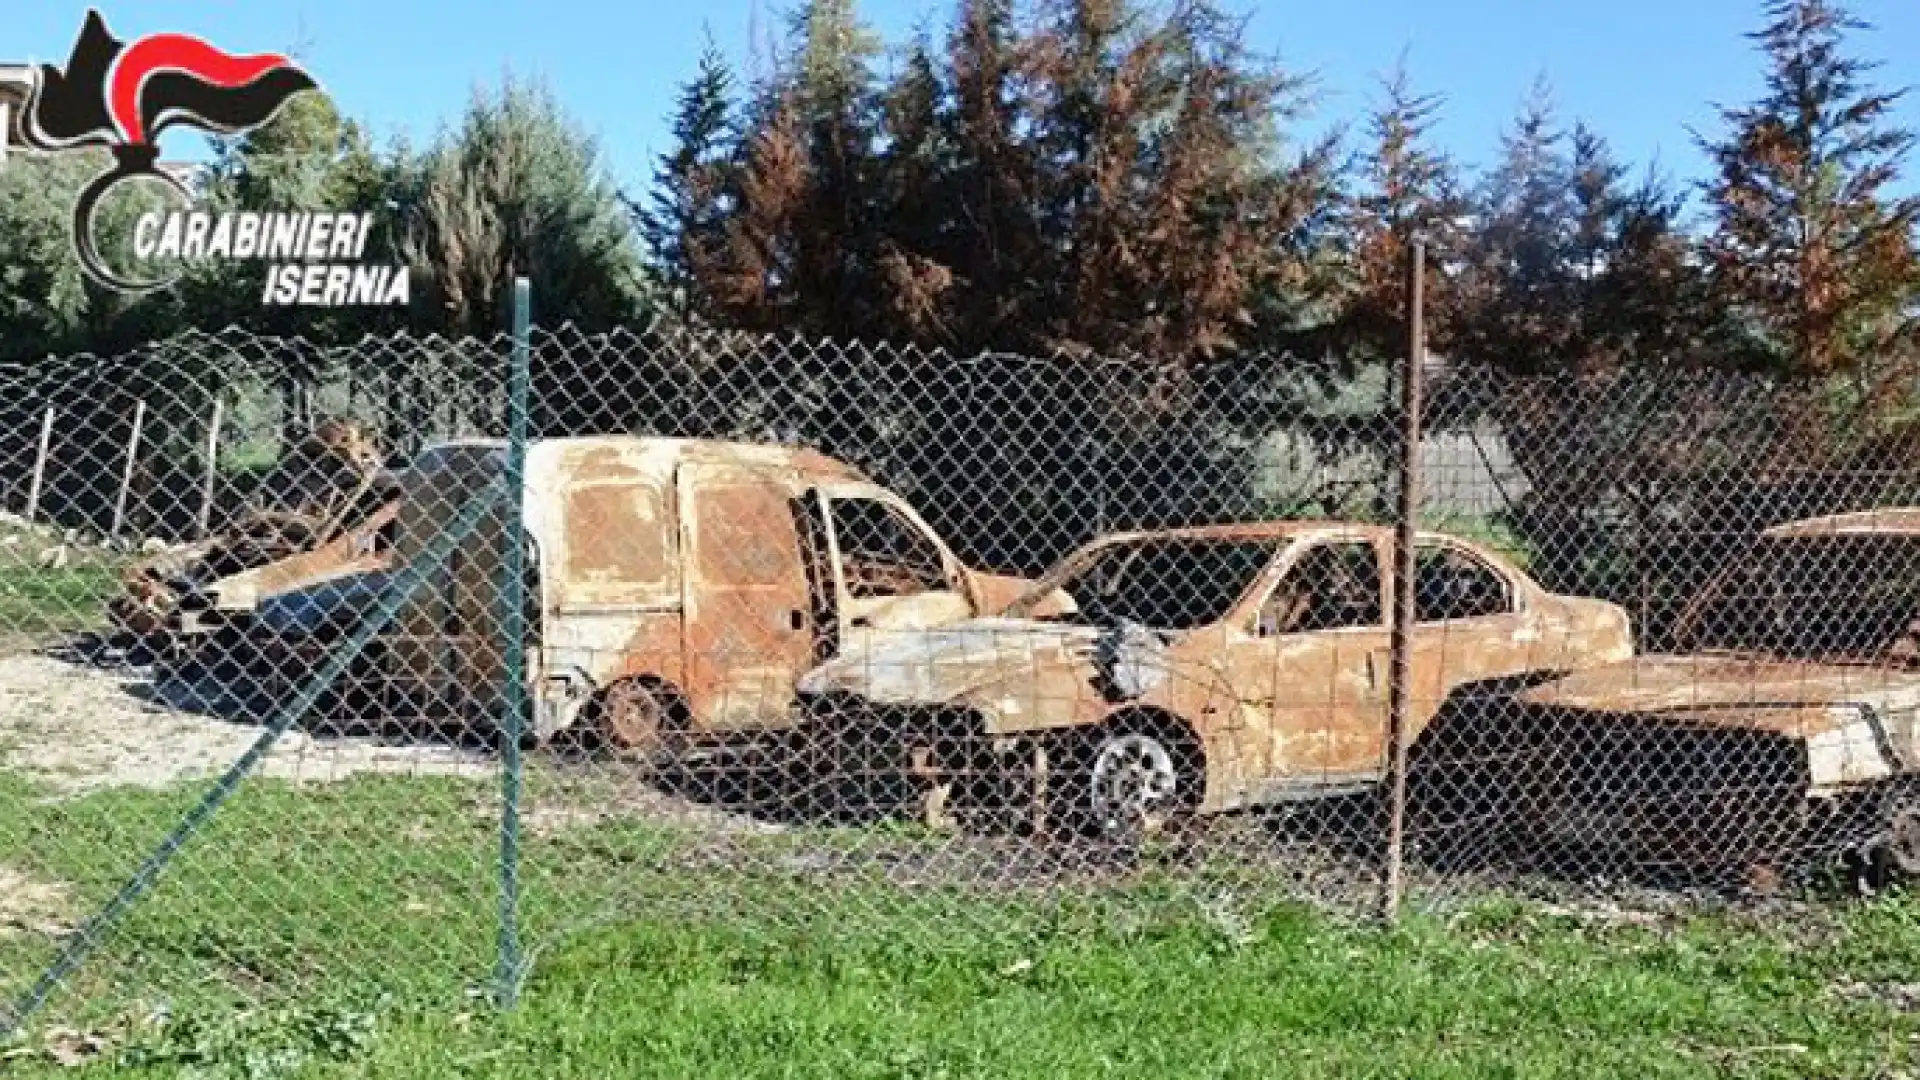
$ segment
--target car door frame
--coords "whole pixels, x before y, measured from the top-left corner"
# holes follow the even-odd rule
[[[694,729],[721,732],[780,727],[790,723],[792,685],[814,662],[817,629],[810,613],[813,601],[806,561],[808,541],[803,522],[792,517],[796,483],[792,470],[783,466],[682,460],[675,469],[674,492],[678,521],[682,591],[680,625],[682,664],[687,677],[681,691],[687,698]],[[704,550],[700,526],[705,494],[715,478],[741,477],[777,496],[778,506],[794,531],[793,580],[799,584],[799,604],[764,611],[751,604],[749,617],[766,618],[765,631],[782,639],[782,646],[793,654],[776,661],[749,666],[744,670],[760,672],[756,684],[758,705],[750,715],[735,706],[734,695],[744,689],[742,669],[730,656],[715,657],[703,623],[705,611],[720,593],[700,572]],[[765,699],[775,685],[784,686],[783,699],[776,704]],[[806,635],[804,651],[791,641],[792,635]],[[708,686],[715,676],[727,686]],[[776,589],[783,583],[760,583]]]
[[[1415,536],[1413,597],[1416,605],[1409,640],[1411,682],[1408,695],[1407,740],[1414,741],[1433,722],[1454,692],[1465,686],[1485,683],[1496,684],[1520,676],[1529,668],[1502,664],[1498,672],[1487,670],[1462,678],[1457,668],[1450,666],[1449,645],[1466,635],[1500,641],[1517,648],[1537,648],[1537,635],[1528,634],[1532,604],[1528,581],[1506,561],[1468,541],[1441,533],[1420,533]],[[1418,557],[1422,548],[1439,547],[1464,555],[1498,577],[1505,584],[1510,606],[1505,612],[1456,619],[1422,620],[1418,611]]]
[[[1359,720],[1338,728],[1351,730],[1361,746],[1349,751],[1334,750],[1323,767],[1305,772],[1280,760],[1277,748],[1282,731],[1284,708],[1275,696],[1262,703],[1242,701],[1245,708],[1267,731],[1255,740],[1263,749],[1258,777],[1251,778],[1249,803],[1265,803],[1317,798],[1365,790],[1377,783],[1384,771],[1388,703],[1391,600],[1391,544],[1369,530],[1333,531],[1291,538],[1231,619],[1228,648],[1264,648],[1272,651],[1269,673],[1276,695],[1282,680],[1283,648],[1288,639],[1316,639],[1332,648],[1327,722],[1321,729],[1331,738],[1339,710],[1360,713]],[[1377,625],[1263,635],[1259,626],[1260,614],[1279,587],[1312,549],[1329,544],[1364,545],[1372,550],[1376,567],[1381,618]],[[1361,691],[1345,701],[1339,697],[1343,672]],[[1343,654],[1339,645],[1358,641],[1360,647]]]
[[[965,568],[941,537],[903,498],[878,484],[860,482],[816,483],[807,493],[827,546],[826,561],[831,578],[832,606],[840,649],[844,650],[848,642],[876,630],[889,629],[873,626],[871,611],[907,598],[854,598],[847,584],[838,526],[833,513],[833,501],[855,499],[876,502],[896,513],[933,546],[941,560],[946,589],[931,591],[954,596],[958,604],[951,614],[965,619],[978,611]]]

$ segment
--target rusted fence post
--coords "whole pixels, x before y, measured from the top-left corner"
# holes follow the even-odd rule
[[[1419,459],[1425,354],[1424,299],[1425,243],[1417,239],[1412,244],[1407,272],[1408,316],[1408,350],[1402,382],[1402,411],[1403,427],[1395,532],[1388,727],[1389,773],[1389,810],[1383,914],[1388,923],[1398,919],[1403,894],[1404,840],[1407,795],[1407,718],[1411,687],[1411,633],[1415,618],[1414,604],[1415,542],[1419,487]]]
[[[44,416],[23,520],[28,524],[32,524],[38,513],[50,451],[52,434],[56,416],[56,407],[49,405]]]
[[[197,522],[197,537],[203,539],[210,534],[213,509],[217,492],[217,461],[223,417],[223,402],[216,397],[208,434],[202,500]]]
[[[138,461],[139,448],[146,409],[144,400],[136,404],[119,491],[117,496],[108,539],[109,543],[117,541],[122,528]]]

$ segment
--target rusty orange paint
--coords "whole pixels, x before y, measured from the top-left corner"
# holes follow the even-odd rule
[[[835,498],[871,500],[912,523],[953,567],[955,581],[996,580],[1000,598],[1022,583],[965,569],[904,501],[848,465],[809,449],[698,440],[605,436],[534,441],[529,447],[523,505],[539,575],[535,686],[541,688],[541,734],[550,734],[592,713],[586,706],[617,684],[637,679],[674,701],[674,717],[694,735],[723,738],[792,724],[794,683],[806,669],[849,639],[892,627],[929,625],[982,613],[973,591],[891,597],[885,604],[853,598],[822,515]],[[405,648],[393,649],[399,677],[489,685],[503,651],[492,640],[439,633],[461,597],[495,596],[501,538],[483,531],[456,559],[455,579],[425,590],[401,615]],[[414,553],[501,462],[500,443],[476,443],[429,450],[413,477],[422,509],[402,523],[403,558]]]
[[[922,709],[972,718],[982,736],[1050,738],[1147,721],[1184,729],[1201,749],[1200,810],[1219,810],[1349,789],[1377,781],[1385,765],[1390,530],[1363,524],[1287,521],[1118,534],[1097,540],[1064,559],[1000,618],[979,619],[848,654],[809,673],[801,687],[806,694],[865,702],[867,708]],[[1424,623],[1415,628],[1412,735],[1428,726],[1452,692],[1463,685],[1532,673],[1575,670],[1628,657],[1632,645],[1625,613],[1614,604],[1549,594],[1501,557],[1466,540],[1423,533],[1419,542],[1461,553],[1498,576],[1509,591],[1510,611]],[[1077,607],[1091,598],[1072,594],[1080,575],[1103,559],[1166,544],[1231,547],[1241,556],[1264,552],[1239,592],[1201,624],[1149,628],[1157,637],[1132,660],[1152,675],[1138,692],[1116,694],[1103,652],[1127,648],[1114,625],[1041,618],[1037,610],[1063,590]],[[1355,624],[1307,632],[1263,625],[1262,608],[1291,584],[1310,553],[1329,547],[1351,549],[1346,561],[1372,566],[1371,583],[1356,597],[1368,614]],[[1181,587],[1197,592],[1218,582],[1175,582],[1166,603],[1181,604]]]
[[[1605,846],[1677,865],[1768,869],[1794,861],[1817,845],[1830,852],[1871,848],[1920,826],[1920,810],[1907,787],[1920,769],[1920,670],[1916,670],[1916,571],[1920,571],[1920,508],[1891,508],[1788,522],[1768,528],[1709,579],[1676,619],[1675,639],[1691,651],[1643,656],[1587,670],[1517,694],[1518,722],[1550,743],[1530,747],[1524,781],[1535,794],[1534,830],[1558,840]],[[1670,762],[1687,762],[1690,780],[1675,781]],[[1909,848],[1894,859],[1911,864],[1920,853]]]

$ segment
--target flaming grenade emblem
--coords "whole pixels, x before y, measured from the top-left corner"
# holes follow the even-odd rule
[[[90,11],[64,68],[43,64],[18,69],[28,88],[19,131],[27,148],[48,153],[87,148],[109,149],[115,165],[88,183],[76,199],[72,224],[74,246],[84,272],[100,284],[124,292],[141,293],[168,285],[170,280],[130,280],[117,275],[101,257],[93,237],[92,218],[103,197],[116,185],[139,178],[158,180],[186,200],[192,196],[181,179],[158,166],[158,134],[172,126],[185,126],[216,134],[241,134],[265,124],[294,94],[318,88],[313,79],[284,55],[235,56],[190,35],[163,33],[124,43],[112,35],[98,10]]]

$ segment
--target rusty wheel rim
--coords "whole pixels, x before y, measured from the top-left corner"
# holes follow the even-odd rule
[[[1909,875],[1920,875],[1920,806],[1909,805],[1898,808],[1892,816],[1887,836],[1887,851],[1900,871]]]
[[[651,750],[657,745],[663,724],[664,712],[658,697],[643,686],[627,683],[611,688],[600,712],[600,734],[606,746],[619,754]]]
[[[1091,810],[1102,833],[1116,837],[1144,835],[1158,829],[1178,803],[1178,771],[1171,752],[1160,741],[1148,735],[1132,734],[1108,739],[1097,749],[1090,776]]]

